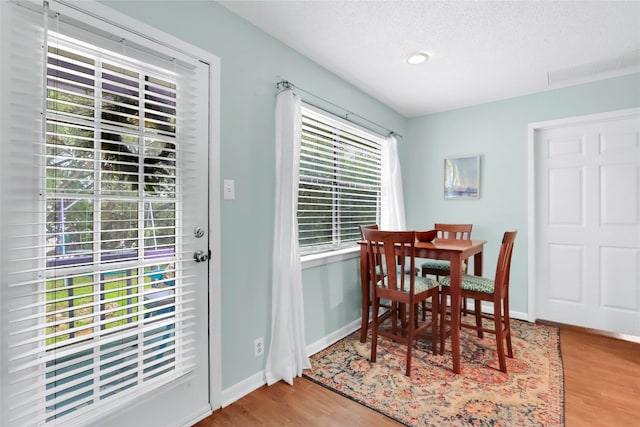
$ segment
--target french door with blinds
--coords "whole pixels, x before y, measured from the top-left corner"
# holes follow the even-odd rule
[[[61,4],[39,7],[2,2],[2,130],[0,191],[1,215],[2,384],[0,425],[182,425],[210,410],[208,362],[208,173],[210,65]]]

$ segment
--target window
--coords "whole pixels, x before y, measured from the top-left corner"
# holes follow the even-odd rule
[[[302,129],[298,209],[299,243],[302,254],[332,251],[351,246],[360,239],[360,225],[379,223],[381,192],[381,151],[382,137],[362,129],[304,104],[302,110]]]
[[[47,59],[47,93],[45,163],[46,179],[43,194],[46,215],[45,318],[45,343],[49,389],[56,391],[46,398],[53,403],[46,408],[52,420],[70,411],[134,387],[139,383],[175,369],[175,323],[176,157],[176,82],[174,76],[147,71],[124,58],[110,58],[96,48],[50,32]],[[74,344],[84,347],[82,351],[61,358],[54,355]],[[141,376],[135,354],[140,351],[147,356]],[[119,331],[118,338],[109,338]]]
[[[175,319],[176,315],[175,261],[176,223],[176,151],[177,83],[174,75],[150,69],[130,59],[102,53],[95,47],[49,31],[47,61],[47,93],[45,163],[46,184],[43,189],[46,237],[44,341],[46,352],[47,397],[46,421],[51,421],[87,405],[91,405],[176,369]],[[67,351],[73,345],[79,348],[76,353]]]

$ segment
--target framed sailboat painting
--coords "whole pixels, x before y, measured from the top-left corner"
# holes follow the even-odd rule
[[[467,156],[444,158],[444,199],[478,199],[480,194],[480,155],[469,155]]]

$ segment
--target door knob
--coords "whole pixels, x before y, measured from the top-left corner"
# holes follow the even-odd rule
[[[209,258],[208,254],[206,253],[202,250],[196,250],[193,257],[196,262],[206,262]]]

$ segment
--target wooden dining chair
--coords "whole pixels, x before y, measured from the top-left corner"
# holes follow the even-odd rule
[[[436,223],[433,228],[436,232],[436,238],[441,239],[447,239],[470,240],[473,224],[452,224]],[[438,281],[441,276],[448,276],[450,273],[450,262],[447,260],[428,260],[422,263],[421,268],[421,276],[434,275]],[[464,299],[462,305],[461,313],[464,314],[468,313],[466,298]],[[462,265],[463,273],[467,274],[467,269],[468,263],[466,262]],[[422,308],[424,321],[425,319],[427,308],[425,304]]]
[[[360,229],[362,240],[366,240],[364,236],[363,229],[368,229],[379,230],[379,226],[376,224],[371,224],[369,225],[361,225]],[[367,332],[369,323],[367,319],[363,319],[361,330],[361,337],[365,337]],[[363,306],[363,316],[365,316],[364,313],[368,313],[371,308],[372,304],[372,300],[370,299],[367,301],[363,301],[363,304],[367,304],[366,310]],[[377,277],[376,281],[380,279],[381,275],[386,274],[386,267],[383,266],[383,270],[377,270],[376,273]],[[372,285],[370,280],[366,282],[370,288],[368,294],[373,296],[373,292]],[[387,310],[391,308],[388,304],[383,304],[381,303],[380,307]],[[405,267],[405,273],[409,274],[411,268],[408,264]],[[416,267],[413,271],[417,275],[419,271]],[[381,313],[378,313],[378,315],[385,315],[385,312]],[[385,317],[380,319],[382,321],[387,318]]]
[[[384,269],[377,268],[375,272],[375,280],[368,279],[366,283],[369,288],[368,294],[371,296],[373,295],[372,283],[374,283],[381,279],[386,272]],[[378,312],[373,312],[372,316],[378,315],[381,323],[389,317],[391,306],[387,304],[380,304],[380,308],[384,310],[381,314],[379,309]],[[360,228],[362,240],[366,241],[366,239],[363,230],[366,229],[378,230],[379,228],[377,224],[371,224],[369,225],[361,225]],[[363,316],[367,316],[372,306],[372,297],[368,301],[362,301],[362,305],[367,304],[366,310],[363,305]],[[365,337],[366,335],[369,323],[368,323],[367,319],[363,319],[361,330],[361,337]],[[366,272],[368,276],[372,273]]]
[[[417,317],[419,304],[430,298],[436,314],[439,300],[439,286],[435,280],[411,273],[415,270],[415,253],[416,235],[415,231],[383,231],[366,228],[362,230],[366,242],[368,261],[373,288],[372,308],[375,314],[379,311],[382,299],[389,301],[391,306],[388,317],[391,328],[382,328],[382,322],[378,316],[373,316],[372,331],[371,362],[376,362],[378,334],[407,345],[406,368],[406,375],[410,376],[413,344],[416,338],[431,328],[431,345],[435,355],[437,351],[438,315],[432,316],[431,321],[419,324]],[[377,271],[386,271],[386,275],[377,276]],[[405,318],[405,311],[409,319]],[[408,267],[409,274],[405,273]]]
[[[485,278],[472,275],[463,275],[461,279],[461,298],[473,298],[476,302],[474,308],[475,318],[475,324],[461,322],[461,326],[476,330],[479,337],[483,338],[485,332],[495,334],[500,370],[507,373],[505,357],[504,344],[506,340],[507,348],[507,356],[513,359],[513,351],[511,341],[509,310],[509,282],[511,261],[514,243],[517,231],[504,232],[497,263],[496,271],[494,279]],[[446,304],[442,304],[440,319],[440,354],[444,353],[444,346],[446,315]],[[446,296],[451,294],[450,289],[450,276],[440,279],[441,295],[444,301]],[[481,301],[493,302],[493,314],[486,314],[481,312]],[[485,328],[482,321],[483,317],[493,320],[493,329]]]

